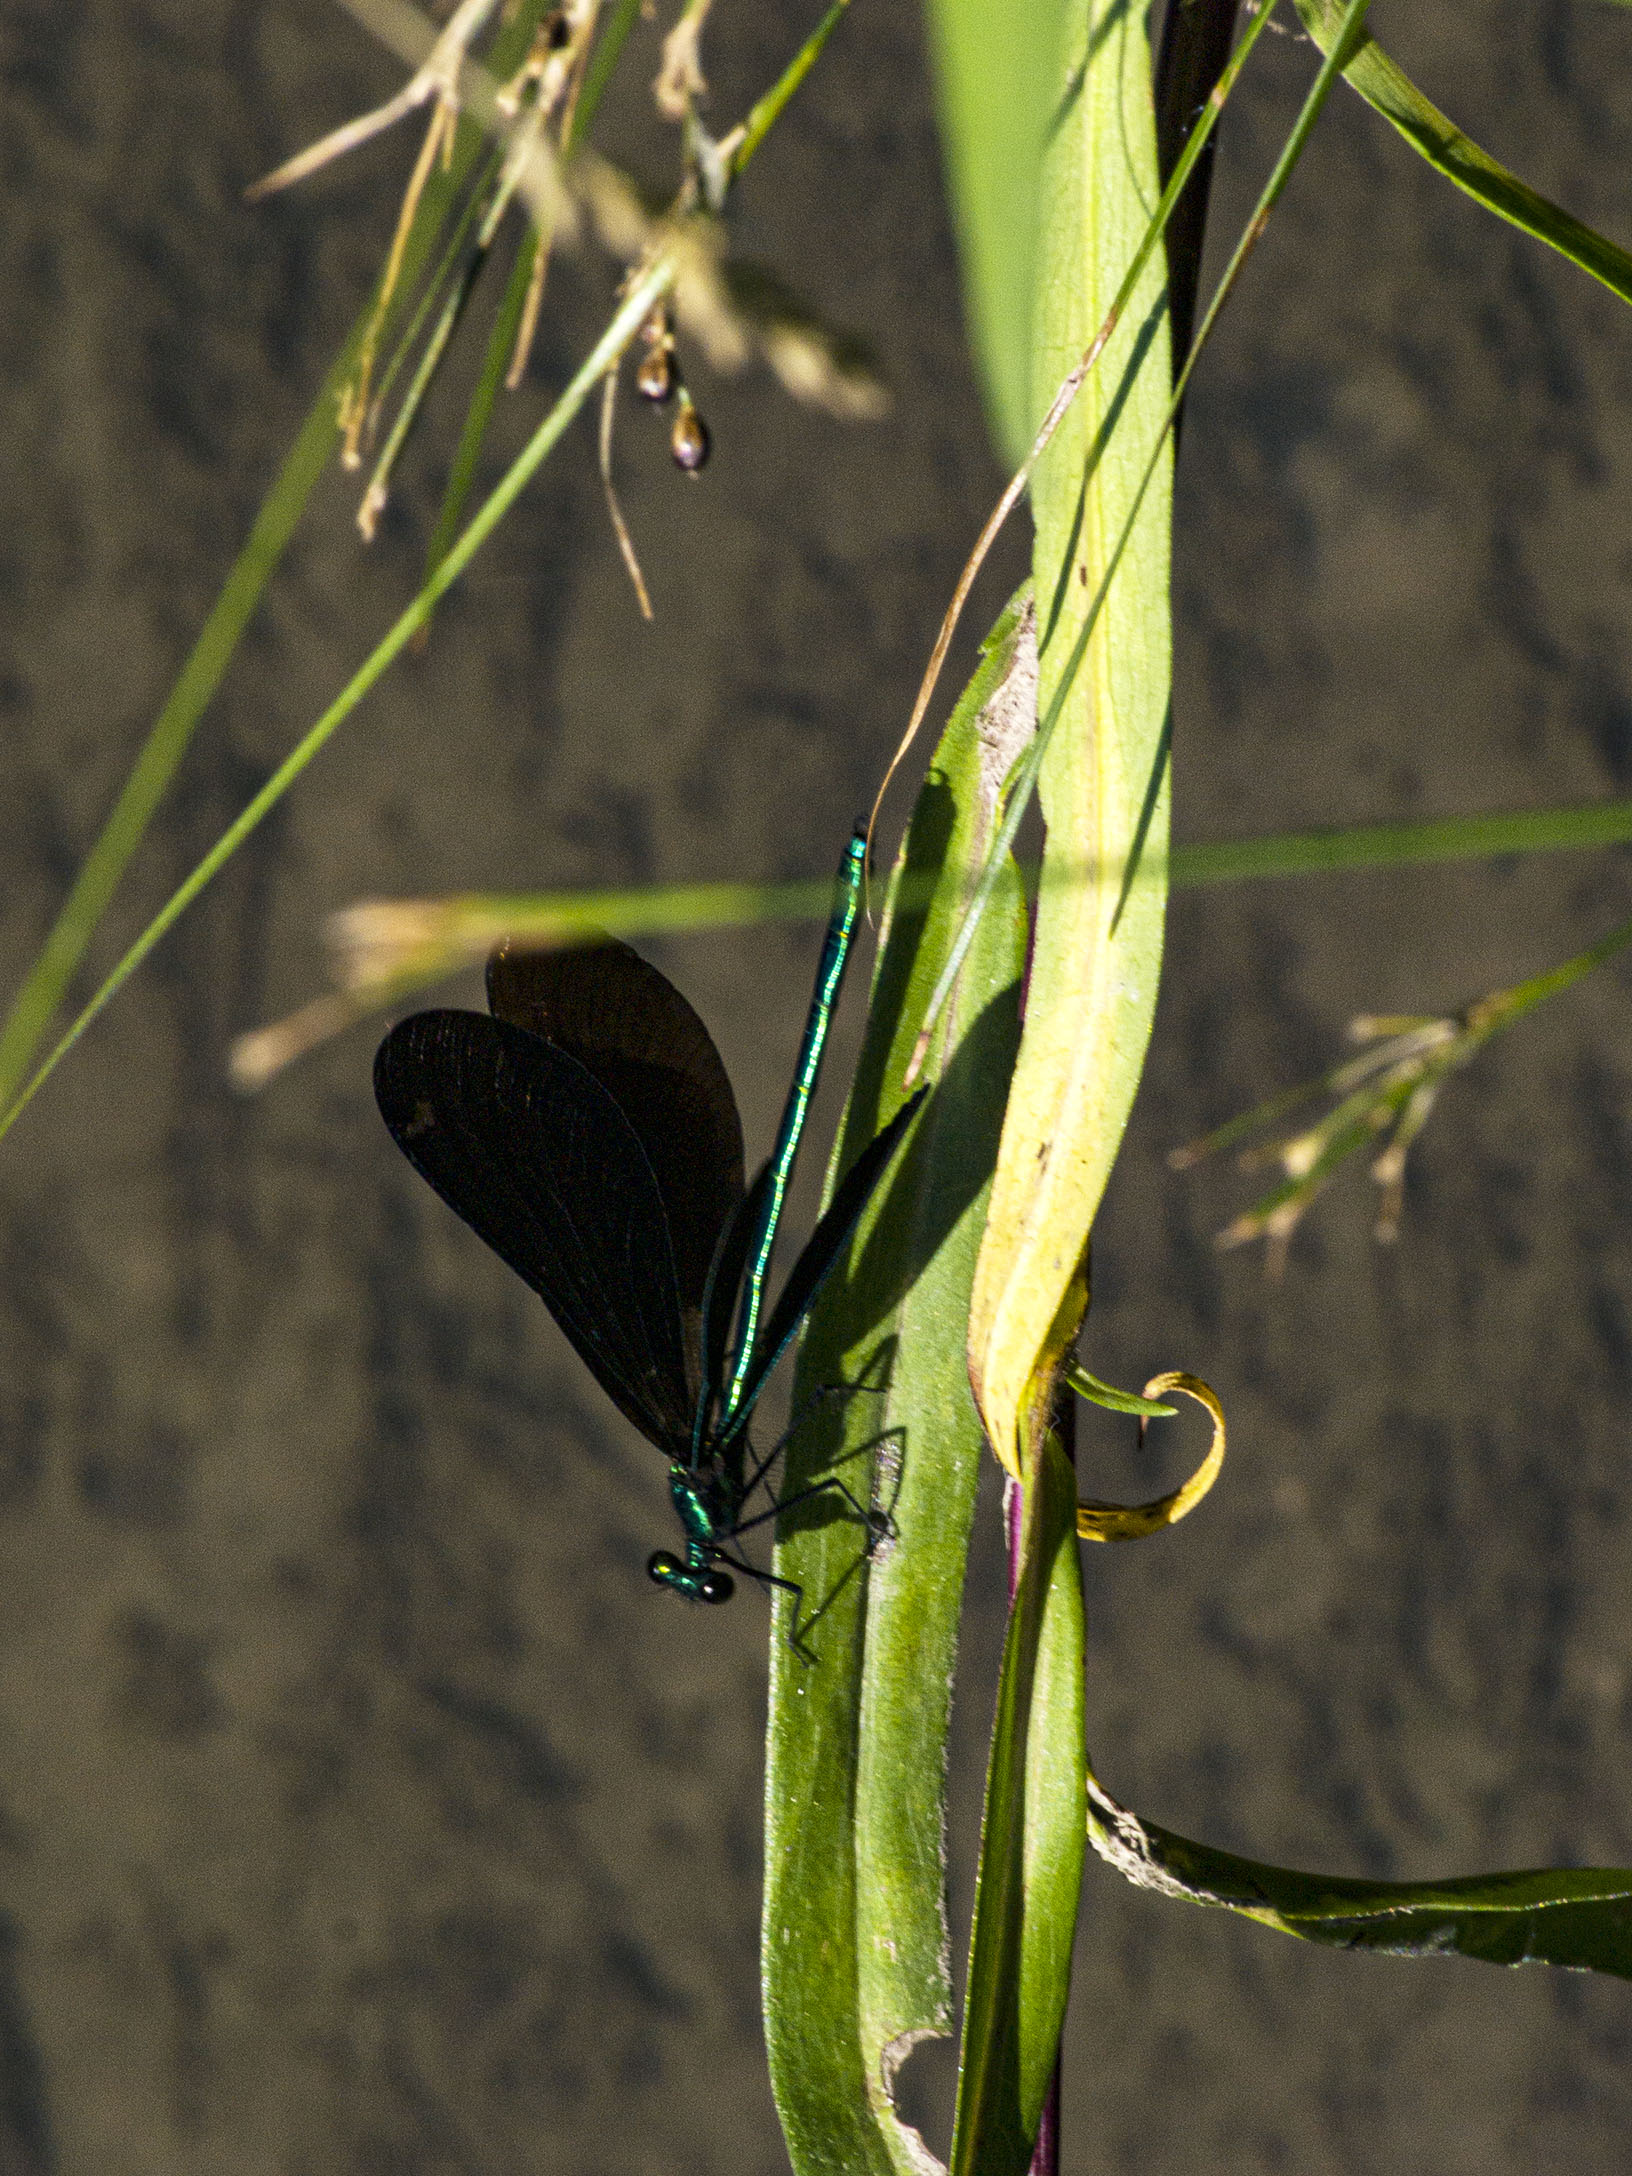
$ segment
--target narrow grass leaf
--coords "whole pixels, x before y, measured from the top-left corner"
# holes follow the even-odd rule
[[[654,306],[675,284],[678,268],[672,248],[646,261],[596,345],[519,455],[419,593],[319,720],[252,799],[132,944],[20,1091],[16,1088],[101,910],[82,915],[72,899],[58,926],[74,923],[48,962],[43,954],[14,1010],[28,1015],[13,1039],[11,1088],[0,1099],[0,1139],[109,1002],[308,766],[365,693],[428,622],[436,603],[485,542]],[[849,1],[833,0],[826,14],[794,56],[775,85],[757,102],[737,138],[732,170],[744,168],[809,71]],[[203,693],[191,715],[178,715],[167,766],[152,793],[154,804],[225,664],[226,652],[201,661]],[[122,801],[108,832],[122,825],[109,857],[105,889],[110,893],[152,810],[130,823]],[[271,567],[258,572],[255,593],[237,602],[243,618],[228,631],[234,644]],[[481,134],[461,121],[457,140],[475,157]],[[518,10],[500,36],[517,36],[532,19],[529,10]],[[451,175],[433,175],[425,193],[455,183]],[[54,977],[56,995],[45,1005],[41,994]]]
[[[673,278],[673,264],[661,257],[629,292],[595,348],[437,570],[324,713],[173,894],[116,965],[0,1119],[2,1138],[80,1037],[180,917],[318,755],[335,732],[429,618],[437,600],[468,565],[575,417],[614,355],[618,354]]]
[[[22,1080],[84,954],[221,680],[330,458],[337,434],[337,405],[377,306],[372,296],[354,324],[253,523],[250,532],[140,753],[54,924],[0,1027],[0,1112],[11,1113]],[[485,141],[480,130],[468,123],[459,129],[449,170],[431,177],[404,252],[402,290],[408,292],[429,258]],[[517,60],[533,30],[530,21],[501,34]]]
[[[481,451],[514,354],[532,280],[532,250],[519,249],[489,339],[479,379],[468,407],[439,514],[427,552],[426,579],[431,576],[455,538],[474,484]],[[567,152],[584,140],[640,11],[641,0],[618,0],[593,52],[572,120]]]
[[[1089,1779],[1089,1836],[1098,1854],[1135,1884],[1189,1902],[1236,1912],[1284,1933],[1345,1950],[1364,1950],[1405,1957],[1457,1955],[1499,1965],[1541,1963],[1632,1978],[1632,1868],[1547,1869],[1458,1877],[1440,1882],[1392,1883],[1305,1873],[1252,1860],[1190,1841],[1129,1812]]]
[[[319,999],[301,1011],[301,1031],[288,1039],[275,1027],[241,1039],[240,1085],[261,1086],[279,1067],[332,1034],[479,961],[505,937],[545,945],[584,942],[602,930],[627,937],[790,919],[822,919],[831,891],[826,879],[762,885],[721,883],[546,894],[462,895],[422,900],[362,901],[333,918],[344,998]],[[1494,853],[1580,849],[1632,838],[1632,802],[1583,809],[1471,818],[1173,848],[1168,869],[1174,888],[1193,888],[1214,882],[1318,873],[1327,868],[1359,869]],[[1179,1169],[1223,1148],[1317,1094],[1319,1081],[1300,1085],[1171,1156]],[[1625,925],[1554,972],[1560,986],[1608,957],[1629,940]],[[920,906],[933,889],[934,872],[902,877],[894,893],[897,911]],[[1106,1405],[1118,1394],[1084,1374],[1078,1392]],[[1525,1004],[1552,993],[1545,987],[1522,986]],[[1138,1400],[1112,1410],[1141,1411]]]
[[[513,355],[532,279],[532,252],[527,247],[518,251],[489,338],[480,375],[466,412],[438,516],[427,550],[425,580],[432,579],[455,539],[476,478],[481,453]]]
[[[1488,210],[1562,254],[1622,298],[1632,303],[1632,255],[1530,187],[1476,144],[1428,100],[1368,32],[1343,71],[1351,86],[1439,172]],[[1303,24],[1322,51],[1329,53],[1344,16],[1343,0],[1295,0]]]
[[[1075,1528],[1075,1476],[1054,1438],[1044,1434],[1029,1464],[1019,1572],[1005,1646],[989,1760],[952,2154],[951,2176],[1023,2176],[1029,2166],[1064,2019],[1084,1853],[1085,1757],[1083,1742],[1082,1591]]]
[[[1632,840],[1632,801],[1618,800],[1565,808],[1471,815],[1182,845],[1171,850],[1171,881],[1176,888],[1193,888],[1216,883],[1365,869],[1392,868],[1416,863],[1522,853],[1580,850]]]
[[[1078,1363],[1070,1363],[1065,1370],[1061,1379],[1075,1394],[1106,1410],[1145,1418],[1174,1416],[1178,1408],[1157,1400],[1121,1390],[1100,1380]]]

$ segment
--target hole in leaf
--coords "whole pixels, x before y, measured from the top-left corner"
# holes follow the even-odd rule
[[[893,2078],[893,2099],[900,2119],[917,2130],[931,2153],[944,2164],[949,2153],[956,2092],[958,2043],[954,2035],[925,2035],[910,2048]]]

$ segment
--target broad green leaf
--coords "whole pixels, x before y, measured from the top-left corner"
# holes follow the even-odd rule
[[[1030,1461],[1016,1594],[1010,1612],[989,1761],[951,2167],[952,2176],[1023,2176],[1028,2167],[1063,2027],[1085,1847],[1083,1614],[1073,1471],[1054,1438],[1047,1434]]]
[[[1021,8],[998,0],[928,0],[926,19],[949,196],[962,273],[966,313],[995,444],[1008,467],[1019,465],[1038,420],[1030,358],[1031,306],[1037,245],[1039,176],[1055,83],[1063,10],[1060,0],[1033,0]]]
[[[1446,178],[1498,216],[1555,249],[1624,299],[1632,303],[1632,255],[1538,193],[1478,146],[1428,100],[1368,32],[1343,72],[1353,88]],[[1344,15],[1343,0],[1295,0],[1304,25],[1323,52],[1329,50]]]
[[[819,1401],[789,1447],[785,1494],[834,1471],[862,1496],[876,1457],[876,1500],[893,1525],[867,1561],[854,1521],[817,1503],[790,1514],[776,1554],[777,1573],[804,1588],[803,1656],[789,1645],[790,1613],[780,1599],[772,1639],[764,1947],[766,2033],[776,2098],[796,2171],[923,2170],[928,2152],[892,2107],[893,2073],[916,2040],[952,2029],[943,1859],[946,1739],[963,1577],[982,1442],[962,1359],[969,1289],[1005,1090],[1017,1040],[1025,916],[1014,872],[968,964],[927,1072],[935,1088],[900,1159],[814,1313],[796,1371],[795,1410]],[[864,1050],[832,1165],[840,1173],[902,1102],[901,1075],[974,870],[987,849],[1019,659],[1024,727],[1032,716],[1025,617],[1013,607],[1003,616],[937,750],[897,867]]]
[[[898,2165],[914,2165],[916,2140],[896,2119],[889,2091],[893,2071],[919,2036],[952,2030],[943,1852],[946,1746],[964,1568],[984,1440],[962,1358],[970,1290],[1004,1099],[1018,1041],[1026,923],[1018,876],[1011,870],[987,940],[970,953],[942,1038],[936,1093],[924,1121],[924,1169],[915,1187],[886,1201],[860,1260],[858,1282],[900,1293],[889,1331],[895,1341],[887,1391],[874,1412],[853,1414],[852,1430],[872,1428],[888,1448],[883,1470],[899,1474],[891,1510],[897,1538],[871,1570],[856,1799],[859,2011],[870,2085]],[[902,1074],[952,935],[967,882],[987,848],[1002,765],[989,757],[1013,725],[1030,730],[1034,667],[1026,618],[1014,641],[992,646],[992,663],[1013,668],[971,730],[967,706],[942,741],[938,806],[922,806],[929,847],[950,813],[953,831],[942,864],[947,874],[924,915],[899,906],[887,963],[910,978],[898,1009],[881,982],[880,995],[899,1021],[876,1079],[863,1068],[852,1104],[864,1131],[884,1122],[900,1099]]]
[[[1056,717],[1037,783],[1047,829],[1025,1023],[975,1284],[969,1339],[970,1372],[992,1444],[1012,1474],[1021,1472],[1024,1431],[1079,1323],[1087,1289],[1080,1273],[1089,1229],[1125,1125],[1149,1038],[1161,958],[1169,811],[1167,745],[1170,667],[1168,580],[1172,456],[1162,443],[1171,391],[1162,269],[1153,261],[1097,369],[1087,380],[1033,476],[1034,564],[1040,639],[1039,713]],[[1033,377],[1045,403],[1101,325],[1157,203],[1149,52],[1143,16],[1121,0],[1097,0],[1074,19],[1055,73],[1057,119],[1045,159]]]
[[[1181,1900],[1233,1911],[1288,1934],[1346,1950],[1360,1949],[1400,1956],[1457,1955],[1501,1965],[1544,1963],[1632,1978],[1632,1869],[1548,1869],[1459,1877],[1440,1882],[1392,1883],[1310,1874],[1258,1862],[1189,1841],[1124,1809],[1089,1777],[1089,1837],[1099,1855],[1131,1881]]]
[[[1150,438],[1150,453],[1132,488],[1121,493],[1126,516],[1110,547],[1094,553],[1102,583],[1080,614],[1075,642],[1051,671],[1053,694],[1040,713],[1036,737],[1019,760],[1005,790],[1007,805],[987,868],[975,888],[920,1040],[923,1047],[985,907],[997,871],[1013,844],[1051,749],[1054,734],[1129,545],[1141,535],[1146,496],[1157,479],[1170,491],[1171,448],[1188,380],[1244,265],[1306,147],[1322,109],[1362,33],[1371,0],[1347,0],[1343,21],[1216,288],[1176,379],[1162,428]],[[1122,321],[1125,304],[1140,289],[1152,249],[1174,198],[1165,193],[1124,273],[1123,285],[1089,347],[1059,383],[1031,451],[1005,489],[962,576],[939,634],[907,731],[886,775],[886,783],[914,737],[959,613],[986,551],[1074,404],[1081,387]],[[1116,914],[1119,921],[1127,884],[1161,876],[1144,838],[1145,810],[1127,862]],[[1208,101],[1221,100],[1268,16],[1261,11]],[[1067,1346],[1081,1295],[1074,1295],[1049,1332],[1050,1350]],[[1089,859],[1073,865],[1057,855],[1050,867],[1053,881],[1078,881],[1097,865]],[[1203,143],[1197,128],[1167,186],[1177,192],[1186,163]],[[1099,440],[1100,450],[1121,445],[1114,410]],[[1084,506],[1089,504],[1099,451],[1093,450],[1084,471]],[[1073,80],[1061,109],[1062,124],[1081,85]],[[978,1388],[982,1361],[977,1339],[970,1347]],[[1087,556],[1075,569],[1086,586]],[[1038,1366],[1037,1381],[1046,1386],[1048,1368]],[[1054,618],[1066,596],[1057,589]]]

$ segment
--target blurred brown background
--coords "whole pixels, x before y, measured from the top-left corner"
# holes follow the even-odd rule
[[[530,1296],[416,1181],[375,1118],[360,1031],[244,1104],[223,1083],[226,1043],[318,986],[320,917],[362,893],[824,873],[898,731],[954,571],[999,483],[966,362],[915,8],[861,0],[740,193],[739,242],[871,342],[897,393],[888,423],[849,430],[791,407],[763,376],[697,384],[718,450],[697,487],[675,477],[650,418],[625,412],[619,471],[660,617],[638,623],[580,428],[441,616],[429,655],[397,670],[73,1057],[0,1155],[0,2171],[6,2176],[531,2176],[532,2171],[773,2171],[783,2166],[755,2010],[764,1608],[684,1613],[640,1576],[668,1521],[659,1462],[614,1417]],[[1311,1867],[1405,1877],[1566,1860],[1630,1864],[1627,1412],[1632,1356],[1626,975],[1604,973],[1495,1048],[1446,1096],[1414,1163],[1402,1244],[1379,1252],[1358,1175],[1317,1212],[1281,1289],[1210,1244],[1245,1182],[1167,1174],[1165,1148],[1325,1063],[1354,1010],[1440,1008],[1554,962],[1632,909],[1624,854],[1217,891],[1180,900],[1148,1079],[1098,1236],[1090,1364],[1115,1381],[1182,1364],[1216,1384],[1232,1417],[1232,1466],[1206,1511],[1156,1547],[1089,1554],[1091,1740],[1103,1779],[1152,1818],[1226,1846]],[[1586,278],[1482,216],[1345,95],[1336,101],[1196,386],[1177,503],[1179,835],[1564,802],[1632,791],[1632,322]],[[246,182],[397,83],[394,66],[324,0],[12,0],[0,22],[6,215],[0,225],[0,943],[9,980],[31,955],[199,623],[378,260],[412,148],[400,134],[270,206],[244,208]],[[1632,1987],[1531,1971],[1337,1957],[1133,1892],[1090,1868],[1068,2050],[1069,2170],[1487,2173],[1618,2167],[1632,2102]],[[331,481],[208,722],[96,959],[104,966],[313,718],[412,585],[454,426],[446,391],[374,553],[357,550],[350,484]],[[1624,239],[1632,20],[1590,0],[1406,8],[1379,0],[1374,27],[1428,91],[1527,178]],[[786,929],[657,947],[718,1035],[755,1145],[767,1140],[801,1019],[813,933]],[[1307,46],[1279,35],[1225,130],[1213,238],[1233,237],[1312,68]],[[734,5],[710,26],[715,113],[729,119],[793,49],[810,8]],[[611,279],[587,259],[558,268],[534,379],[505,426],[516,439],[605,315]],[[972,1817],[996,1628],[990,1554],[976,1580],[958,1802]],[[668,153],[643,103],[657,36],[645,30],[611,137],[660,176]],[[1159,1469],[1095,1419],[1081,1451],[1095,1494],[1145,1492]]]

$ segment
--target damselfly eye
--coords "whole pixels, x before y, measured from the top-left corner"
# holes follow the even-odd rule
[[[647,1563],[648,1576],[658,1585],[670,1585],[683,1568],[679,1559],[670,1552],[660,1550],[652,1554]]]
[[[710,1604],[721,1604],[730,1600],[735,1590],[734,1579],[727,1573],[711,1568],[699,1576],[697,1583],[697,1592],[701,1600]]]

